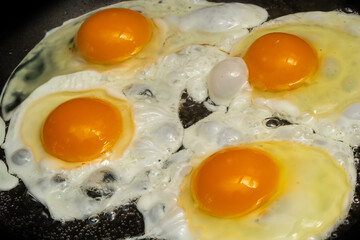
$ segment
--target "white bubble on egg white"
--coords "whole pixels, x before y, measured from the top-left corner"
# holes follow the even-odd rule
[[[267,19],[268,15],[267,11],[264,9],[255,5],[238,3],[227,3],[229,4],[224,4],[213,6],[198,9],[183,17],[176,19],[181,30],[185,31],[190,30],[197,30],[209,32],[219,32],[228,30],[234,28],[238,27],[245,28],[250,28],[259,25]]]
[[[166,159],[181,146],[182,140],[183,128],[181,127],[181,123],[177,116],[177,111],[168,111],[162,103],[149,103],[145,101],[135,101],[133,104],[133,111],[134,121],[140,123],[137,127],[138,136],[136,140],[134,140],[134,146],[130,148],[130,154],[133,154],[135,158],[143,159],[143,161],[150,163],[159,159]]]
[[[234,45],[234,44],[249,33],[249,29],[259,25],[267,20],[268,14],[266,10],[260,7],[251,4],[233,3],[212,3],[204,1],[202,6],[200,5],[195,5],[192,10],[184,14],[170,14],[164,17],[164,22],[169,23],[169,28],[178,30],[177,34],[178,38],[177,43],[181,43],[188,42],[188,45],[201,43],[217,47],[229,53]]]
[[[30,149],[26,147],[19,149],[13,153],[13,154],[11,157],[11,161],[16,165],[20,166],[25,165],[34,159],[33,158],[33,157]]]
[[[171,147],[172,149],[179,148],[181,143],[182,136],[181,135],[182,130],[179,129],[179,124],[175,124],[170,122],[165,122],[161,124],[153,131],[153,135],[156,140],[160,142],[172,144],[174,143],[176,147]],[[172,151],[174,150],[169,150]]]
[[[209,139],[209,141],[215,145],[222,146],[224,146],[234,144],[238,141],[243,138],[243,133],[237,130],[232,127],[226,125],[226,124],[215,121],[209,121],[203,122],[199,127],[198,132],[198,136],[204,138]]]
[[[209,95],[211,99],[215,104],[222,105],[228,105],[231,101],[234,96],[243,88],[249,88],[247,80],[248,80],[248,70],[244,61],[242,58],[234,57],[223,60],[216,65],[215,65],[211,71],[207,83],[208,83]]]

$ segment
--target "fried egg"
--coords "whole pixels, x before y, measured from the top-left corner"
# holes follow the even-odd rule
[[[255,30],[247,37],[241,40],[240,44],[233,50],[233,55],[243,57],[249,71],[249,82],[253,89],[253,98],[276,99],[285,100],[296,106],[301,113],[309,113],[317,117],[327,117],[334,113],[338,113],[351,103],[358,102],[358,96],[356,70],[360,60],[353,52],[358,46],[358,34],[353,26],[357,26],[360,22],[359,16],[335,11],[333,12],[312,12],[292,14],[268,22]]]
[[[77,33],[75,42],[77,48],[86,59],[97,63],[106,64],[123,61],[137,54],[143,49],[150,39],[152,34],[152,28],[151,24],[147,18],[138,12],[129,9],[119,8],[110,8],[95,13],[85,20],[80,27]]]
[[[351,147],[345,143],[315,134],[307,125],[289,125],[273,128],[263,119],[271,119],[271,112],[264,109],[252,107],[225,113],[219,111],[205,118],[186,130],[184,137],[184,146],[194,151],[194,156],[191,160],[193,170],[184,181],[179,194],[178,203],[185,211],[186,219],[193,239],[216,239],[221,236],[225,239],[236,239],[244,237],[251,239],[282,238],[302,239],[315,238],[325,239],[343,220],[349,211],[356,182],[356,171]],[[239,197],[242,204],[231,204],[235,196]],[[261,178],[267,184],[255,191],[261,184]],[[334,186],[340,187],[335,191],[331,191]],[[320,159],[324,160],[320,166]]]
[[[183,129],[175,111],[160,102],[152,102],[145,98],[138,98],[139,91],[129,92],[128,88],[136,88],[137,84],[127,82],[122,84],[94,71],[86,71],[55,77],[34,91],[16,111],[13,119],[10,124],[5,143],[3,144],[10,172],[21,178],[32,195],[47,207],[54,219],[62,220],[83,219],[126,203],[142,194],[145,190],[153,188],[161,181],[156,175],[161,173],[161,164],[181,146]]]
[[[185,179],[179,195],[179,205],[184,209],[193,239],[238,239],[242,238],[251,239],[302,239],[327,237],[334,228],[346,215],[349,208],[349,192],[351,192],[346,173],[326,152],[316,148],[286,141],[273,141],[269,142],[256,142],[225,148],[207,157],[200,157],[200,159],[193,159],[195,167],[190,176]]]

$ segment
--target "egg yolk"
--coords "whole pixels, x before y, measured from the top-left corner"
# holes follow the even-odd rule
[[[90,161],[98,157],[112,148],[119,138],[122,131],[122,120],[120,112],[117,108],[108,102],[97,98],[84,97],[82,98],[75,98],[61,104],[51,112],[45,121],[42,127],[41,138],[44,149],[53,156],[68,162],[83,162]]]
[[[279,168],[272,158],[264,152],[258,149],[234,147],[222,150],[212,155],[202,162],[192,175],[191,182],[191,190],[193,197],[199,208],[211,215],[219,217],[238,217],[249,213],[262,206],[272,198],[277,190],[279,181]]]
[[[280,91],[293,89],[299,87],[316,71],[318,64],[318,58],[316,53],[312,47],[303,39],[294,35],[286,33],[275,32],[267,34],[255,40],[247,50],[243,58],[249,70],[249,83],[256,89],[268,91]]]
[[[120,8],[114,8],[112,9],[108,9],[97,12],[86,19],[79,29],[76,38],[76,46],[80,53],[88,60],[96,63],[105,64],[109,64],[119,62],[130,58],[138,53],[147,43],[151,39],[152,29],[151,24],[147,18],[138,12],[132,10]]]

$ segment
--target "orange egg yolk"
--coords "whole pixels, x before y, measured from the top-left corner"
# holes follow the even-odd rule
[[[79,29],[76,38],[76,46],[80,53],[89,61],[101,64],[109,64],[122,61],[132,57],[138,53],[147,44],[151,37],[152,31],[151,24],[147,18],[141,14],[133,10],[118,8],[111,9],[108,9],[97,12],[86,19]]]
[[[191,192],[200,209],[211,215],[219,217],[238,217],[249,213],[262,206],[273,197],[278,188],[279,178],[279,168],[272,158],[264,152],[256,149],[233,147],[218,152],[212,155],[202,162],[192,175],[191,182]]]
[[[264,35],[257,39],[252,44],[247,50],[243,58],[247,65],[249,72],[249,82],[251,86],[260,90],[271,91],[280,91],[293,89],[299,87],[316,71],[318,64],[318,58],[316,53],[312,47],[303,39],[294,35],[285,33],[276,32]]]
[[[119,138],[122,132],[122,118],[118,109],[108,102],[100,99],[88,97],[82,98],[75,98],[61,104],[49,114],[42,127],[41,138],[43,146],[48,153],[64,161],[71,162],[83,162],[90,161],[98,157],[112,148]]]

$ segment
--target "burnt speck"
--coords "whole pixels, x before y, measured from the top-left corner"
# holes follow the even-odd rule
[[[117,181],[117,180],[115,176],[112,172],[104,172],[103,178],[103,182],[108,183]]]
[[[92,188],[87,188],[83,190],[85,191],[87,196],[96,200],[99,201],[105,198],[108,198],[112,196],[114,192],[114,189],[110,188],[103,190],[105,189],[94,188],[96,187],[90,187]]]
[[[105,199],[109,198],[114,194],[115,188],[115,183],[117,182],[117,178],[111,170],[112,169],[105,168],[97,171],[96,171],[90,175],[88,179],[86,180],[81,188],[84,193],[85,194],[89,197],[92,198],[97,201],[101,201]]]
[[[277,128],[281,126],[289,125],[293,124],[288,121],[284,119],[282,119],[278,117],[269,117],[271,118],[266,118],[264,121],[265,126],[271,128]]]
[[[204,118],[212,113],[212,112],[207,109],[204,104],[204,102],[198,102],[194,101],[192,97],[188,95],[187,91],[185,89],[182,94],[180,103],[179,108],[179,117],[181,121],[184,128],[187,128],[194,124],[198,121]]]
[[[66,181],[65,177],[60,174],[56,174],[52,179],[53,182],[56,183],[62,183]]]
[[[154,96],[151,90],[147,89],[143,90],[145,91],[139,92],[139,95],[150,97],[154,97]]]
[[[139,100],[142,100],[155,98],[155,96],[153,92],[148,85],[144,84],[131,84],[124,89],[123,92],[127,97],[132,98]]]
[[[75,41],[75,37],[74,37],[70,38],[70,39],[68,43],[69,45],[73,45]]]

